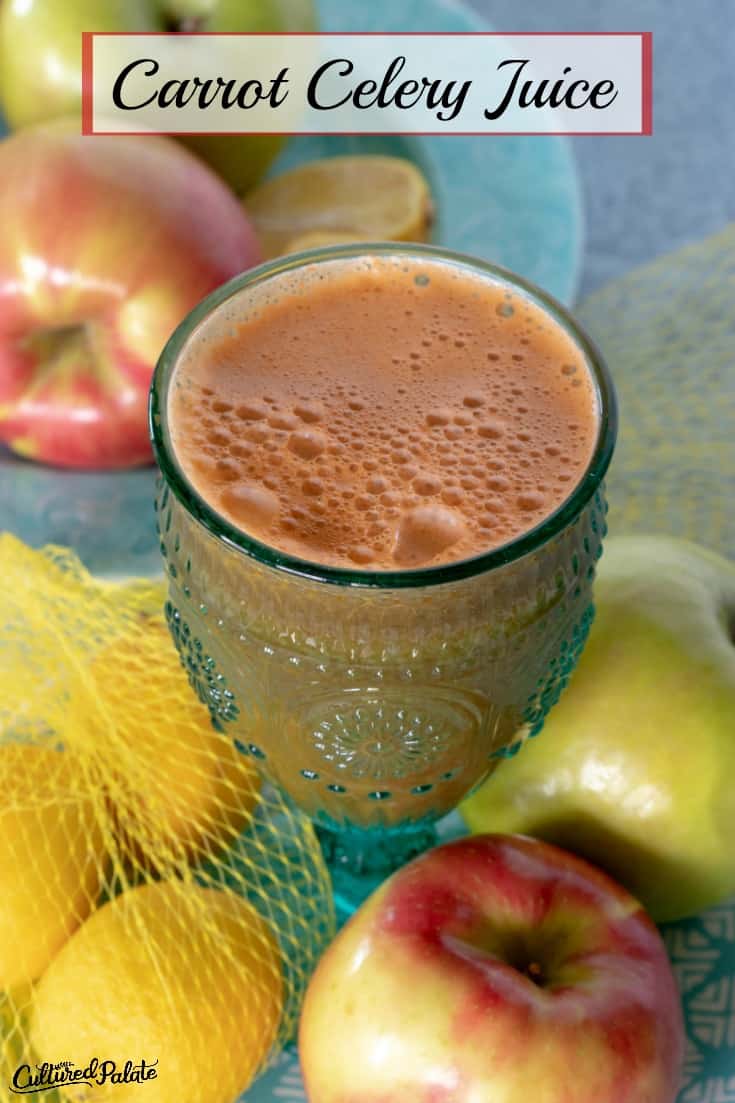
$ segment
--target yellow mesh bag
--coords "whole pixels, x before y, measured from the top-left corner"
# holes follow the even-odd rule
[[[0,536],[0,1100],[18,1099],[17,1091],[56,1087],[39,1099],[154,1103],[232,1103],[294,1033],[300,1003],[312,968],[335,928],[328,878],[311,825],[256,775],[253,765],[210,723],[208,712],[190,690],[163,619],[164,583],[104,584],[90,577],[73,554],[57,547],[35,552],[10,535]]]

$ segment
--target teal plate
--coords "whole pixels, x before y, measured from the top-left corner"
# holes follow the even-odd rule
[[[576,292],[582,236],[582,220],[578,180],[568,143],[561,137],[386,137],[299,137],[291,141],[273,171],[316,157],[346,152],[386,152],[406,156],[418,163],[430,179],[440,213],[434,237],[439,244],[505,265],[544,287],[568,304]],[[114,474],[87,474],[53,471],[12,458],[0,445],[0,526],[35,546],[50,542],[74,547],[89,570],[102,575],[149,574],[159,571],[160,562],[152,508],[154,473],[150,469]],[[321,26],[330,30],[382,31],[416,29],[439,31],[471,31],[483,28],[477,17],[460,5],[442,0],[407,0],[399,5],[391,0],[321,0]]]

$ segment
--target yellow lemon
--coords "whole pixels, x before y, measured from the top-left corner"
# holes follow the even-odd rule
[[[158,617],[147,622],[145,631],[114,639],[98,653],[91,667],[98,707],[84,719],[98,755],[102,758],[121,847],[146,868],[170,869],[177,863],[215,856],[233,842],[250,818],[259,794],[259,779],[252,762],[237,751],[229,737],[213,728],[208,711],[192,691],[164,623]]]
[[[5,743],[0,746],[0,898],[0,991],[13,989],[36,978],[94,907],[105,868],[101,829],[89,787],[73,754],[31,744]]]
[[[352,244],[363,239],[354,231],[321,231],[317,230],[300,234],[286,242],[283,248],[283,254],[298,252],[338,244]]]
[[[170,880],[135,888],[108,902],[83,925],[58,954],[38,984],[30,1014],[30,1038],[39,1062],[73,1061],[75,1067],[86,1071],[97,1058],[90,1085],[66,1084],[61,1089],[65,1099],[95,1103],[114,1099],[115,1103],[231,1103],[246,1089],[276,1038],[282,1010],[283,982],[279,949],[270,928],[247,901],[231,893]],[[155,1077],[141,1082],[112,1080],[112,1062],[119,1077],[130,1061],[130,1077],[143,1078],[146,1070],[155,1069]]]
[[[411,162],[402,158],[374,155],[352,155],[327,158],[304,164],[264,182],[245,197],[245,207],[254,224],[266,257],[273,257],[304,248],[339,242],[392,240],[422,242],[428,240],[434,212],[429,186],[421,171]]]

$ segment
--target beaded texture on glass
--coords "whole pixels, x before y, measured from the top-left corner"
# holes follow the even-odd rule
[[[195,690],[210,709],[215,723],[258,761],[259,767],[324,827],[406,828],[440,819],[504,757],[540,731],[543,719],[565,685],[584,643],[592,618],[591,584],[606,530],[604,494],[599,490],[575,522],[533,553],[490,572],[445,585],[395,591],[323,584],[266,566],[218,541],[177,500],[163,481],[158,494],[158,524],[169,577],[168,622]]]

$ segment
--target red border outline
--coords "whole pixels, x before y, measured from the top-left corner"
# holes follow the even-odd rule
[[[652,91],[653,79],[653,35],[651,31],[642,33],[642,68],[641,81],[642,103],[642,135],[650,137],[653,133],[653,95]]]
[[[649,136],[653,134],[653,33],[649,31],[467,31],[444,32],[440,31],[367,31],[242,32],[162,31],[82,31],[82,134],[89,136],[119,136],[125,134],[134,136],[165,135],[176,137],[209,135],[214,136],[253,134],[268,136],[403,136],[464,137],[541,136],[592,137]],[[445,37],[636,37],[641,39],[641,131],[561,131],[553,130],[531,131],[392,131],[259,131],[255,132],[243,131],[100,131],[94,129],[93,78],[94,37],[167,37],[171,35],[193,37]]]
[[[83,31],[82,37],[82,135],[91,135],[95,133],[94,126],[93,90],[94,86],[93,73],[94,46],[93,41],[95,32]]]

